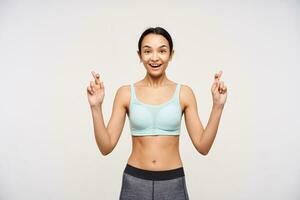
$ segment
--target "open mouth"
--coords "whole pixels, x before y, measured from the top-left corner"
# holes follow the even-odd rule
[[[148,64],[153,68],[159,68],[161,65],[162,64]]]

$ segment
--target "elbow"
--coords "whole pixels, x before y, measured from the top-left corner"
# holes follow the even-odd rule
[[[103,156],[107,156],[109,153],[104,152],[106,153],[101,152],[102,157]]]
[[[112,152],[113,148],[108,148],[110,147],[104,148],[100,148],[99,146],[99,149],[101,153],[102,156],[106,156],[110,154]]]
[[[208,152],[210,151],[201,151],[203,152],[199,152],[204,156],[208,155]]]
[[[204,134],[204,132],[202,132],[201,137],[201,138],[196,141],[198,141],[195,145],[196,148],[199,153],[204,156],[208,155],[210,149],[208,145],[202,140],[204,139],[201,139]]]
[[[111,152],[112,151],[108,151],[100,150],[102,156],[106,156],[110,154]]]
[[[112,152],[113,148],[109,143],[99,144],[101,143],[97,141],[97,145],[100,152],[102,156],[106,156]]]
[[[201,155],[206,156],[207,155],[209,151],[198,148],[197,149],[197,150]]]
[[[209,149],[203,148],[202,145],[198,145],[197,148],[196,148],[199,153],[204,156],[208,155],[209,151]]]

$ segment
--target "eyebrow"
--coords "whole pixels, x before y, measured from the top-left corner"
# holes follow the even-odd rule
[[[150,46],[146,45],[141,48],[152,48]],[[169,47],[167,45],[163,45],[158,48],[167,47]]]

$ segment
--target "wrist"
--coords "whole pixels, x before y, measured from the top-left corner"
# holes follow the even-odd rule
[[[91,110],[94,111],[102,110],[102,104],[98,105],[96,105],[90,106]]]
[[[214,102],[213,107],[213,109],[218,109],[223,110],[224,106],[224,104],[215,104]]]

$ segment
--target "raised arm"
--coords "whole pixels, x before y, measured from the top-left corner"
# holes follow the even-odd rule
[[[95,138],[99,149],[102,155],[107,155],[112,152],[116,145],[119,139],[123,129],[125,121],[126,113],[126,104],[127,86],[122,86],[117,90],[114,101],[112,110],[112,114],[107,126],[106,128],[102,112],[102,105],[104,94],[104,89],[103,82],[100,81],[99,75],[92,72],[96,82],[92,83],[88,88],[88,97],[92,114],[94,130]]]
[[[185,122],[188,133],[191,139],[193,144],[199,153],[203,155],[207,155],[210,150],[212,146],[217,133],[218,128],[222,112],[226,101],[227,93],[227,87],[225,86],[223,81],[220,81],[220,77],[222,73],[221,71],[217,74],[215,74],[215,79],[211,89],[212,94],[213,98],[213,104],[211,113],[209,119],[208,123],[205,129],[204,129],[202,124],[199,118],[197,106],[197,102],[194,94],[192,90],[189,86],[184,85],[182,92],[182,98],[184,106],[184,110]]]

